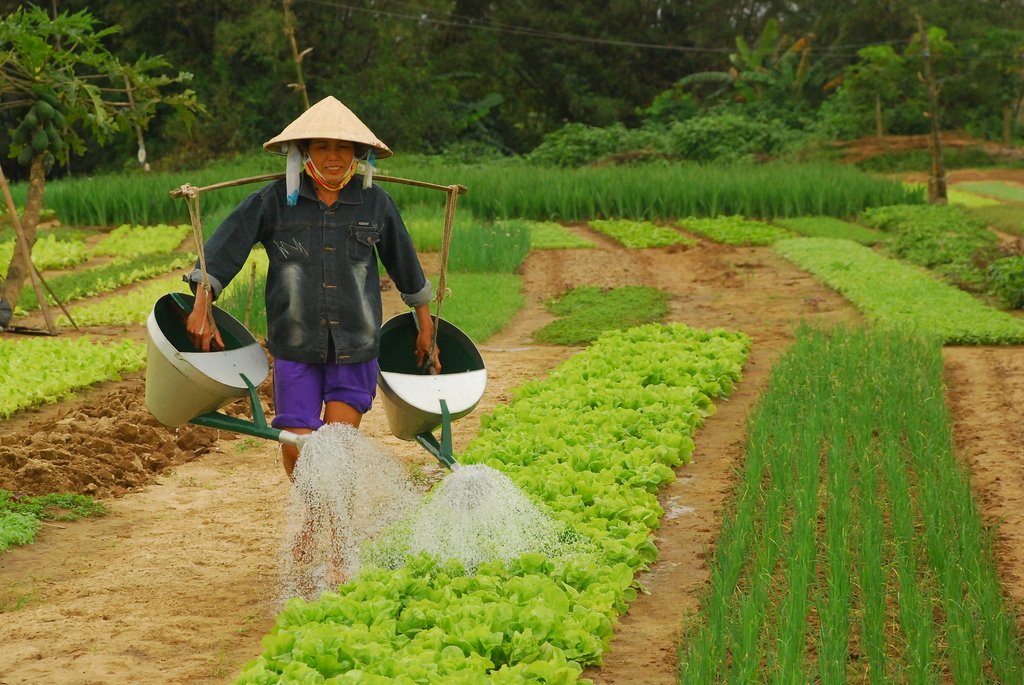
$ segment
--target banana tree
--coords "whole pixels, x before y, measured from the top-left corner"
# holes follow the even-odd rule
[[[72,151],[80,155],[86,151],[85,132],[101,146],[113,138],[144,129],[152,119],[158,105],[169,105],[179,112],[188,126],[196,113],[203,111],[192,90],[178,88],[192,79],[190,73],[164,74],[170,66],[163,58],[144,56],[132,63],[122,63],[104,45],[104,40],[118,31],[118,27],[100,27],[88,11],[50,16],[45,10],[32,6],[12,12],[0,22],[0,110],[18,122],[9,132],[11,143],[8,156],[28,170],[28,189],[21,223],[29,254],[34,244],[44,197],[46,175],[56,163],[64,163]],[[16,306],[30,266],[22,260],[20,248],[15,250],[0,295],[12,307]]]

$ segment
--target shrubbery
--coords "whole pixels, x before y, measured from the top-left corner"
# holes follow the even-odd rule
[[[553,166],[576,167],[612,158],[646,160],[659,158],[702,162],[765,159],[779,156],[807,142],[809,138],[807,134],[793,129],[781,120],[754,118],[735,113],[725,112],[698,116],[673,122],[665,126],[628,129],[619,123],[601,129],[573,122],[546,136],[543,143],[527,156],[529,161]]]

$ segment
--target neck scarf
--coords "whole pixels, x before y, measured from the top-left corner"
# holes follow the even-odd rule
[[[311,159],[307,156],[305,159],[304,166],[306,173],[321,186],[327,190],[333,192],[341,190],[351,179],[355,175],[357,167],[357,160],[353,158],[348,169],[343,177],[338,183],[334,184],[327,181],[319,170],[313,163]]]

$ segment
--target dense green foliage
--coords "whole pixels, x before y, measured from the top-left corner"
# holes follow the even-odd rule
[[[988,290],[989,285],[986,269],[988,264],[1004,255],[998,246],[998,239],[984,224],[953,205],[896,205],[870,209],[864,212],[858,220],[865,225],[887,232],[886,247],[895,256],[933,270],[945,276],[957,286],[975,292]]]
[[[624,286],[616,288],[601,288],[594,285],[576,288],[547,303],[547,309],[560,318],[537,330],[532,336],[539,342],[566,345],[580,345],[592,342],[607,330],[622,329],[659,321],[668,313],[669,294],[656,289],[638,286]]]
[[[842,329],[827,333],[805,329],[773,370],[769,387],[748,419],[746,458],[711,561],[711,582],[680,644],[680,683],[882,682],[893,672],[902,674],[901,682],[931,683],[944,673],[954,682],[1019,682],[1024,676],[1024,651],[1014,612],[1003,597],[991,543],[971,491],[969,476],[958,459],[943,390],[941,343],[894,331]],[[860,648],[851,654],[853,636]]]
[[[868,248],[847,240],[823,238],[797,238],[777,242],[773,246],[779,253],[815,275],[849,300],[871,321],[886,327],[915,330],[953,344],[1018,344],[1024,342],[1024,321],[984,304],[968,293],[938,280],[921,268],[884,257]]]
[[[917,133],[927,131],[920,45],[913,13],[904,5],[835,4],[812,0],[784,3],[611,3],[597,12],[585,6],[544,3],[449,3],[427,0],[415,6],[389,5],[350,6],[300,0],[290,4],[297,50],[311,49],[301,61],[301,75],[311,102],[330,94],[338,95],[399,153],[448,151],[454,157],[528,152],[566,124],[619,131],[643,131],[634,150],[650,149],[643,137],[681,122],[691,131],[724,132],[752,126],[777,141],[810,129],[829,135],[874,134],[876,97],[886,132]],[[226,153],[251,151],[285,126],[305,106],[288,37],[282,3],[272,0],[227,0],[208,6],[180,0],[153,4],[62,0],[60,11],[90,10],[101,26],[120,27],[106,41],[119,61],[140,71],[158,55],[194,76],[190,84],[206,111],[189,131],[180,115],[163,108],[141,108],[139,119],[153,119],[144,134],[151,159],[167,164],[192,164]],[[915,5],[929,26],[936,73],[943,83],[941,123],[989,137],[1000,136],[1004,109],[1018,105],[1020,95],[1019,50],[1024,37],[1018,29],[1024,16],[1020,3],[984,0],[954,7],[940,0],[925,0]],[[137,166],[135,132],[129,129],[104,151],[91,147],[73,160],[73,171]],[[777,152],[776,142],[765,144],[758,133],[741,141],[741,154]],[[5,0],[0,11],[14,12],[23,3]],[[716,139],[691,137],[700,149]],[[736,148],[720,146],[725,155],[736,155]],[[611,139],[605,149],[622,148]]]
[[[672,467],[690,461],[694,432],[714,410],[714,400],[728,395],[739,378],[751,340],[722,330],[700,331],[675,324],[647,326],[609,333],[546,377],[519,388],[513,401],[482,418],[482,430],[459,459],[462,464],[482,463],[506,473],[524,492],[539,501],[556,520],[588,541],[593,550],[552,559],[529,553],[509,563],[480,564],[470,576],[460,563],[417,556],[398,569],[369,568],[317,601],[289,600],[263,644],[263,654],[244,668],[238,685],[294,682],[381,683],[525,683],[569,684],[575,682],[584,665],[599,663],[611,637],[613,620],[627,609],[638,589],[633,574],[649,567],[657,553],[652,538],[663,512],[656,491],[675,477]]]
[[[1024,255],[1016,255],[995,260],[988,266],[986,273],[990,286],[991,291],[995,294],[1003,305],[1009,308],[1024,308]]]

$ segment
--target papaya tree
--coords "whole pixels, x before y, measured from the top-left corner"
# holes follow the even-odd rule
[[[42,207],[47,174],[56,163],[65,163],[70,153],[82,154],[87,150],[86,136],[101,146],[113,138],[145,129],[156,113],[157,105],[168,105],[178,111],[187,126],[202,109],[193,91],[180,87],[192,79],[189,73],[168,74],[170,65],[161,57],[143,56],[131,63],[123,63],[105,47],[104,41],[119,30],[117,26],[102,28],[88,11],[50,16],[46,11],[34,6],[17,10],[0,20],[0,110],[17,123],[9,132],[11,143],[7,156],[28,170],[28,191],[21,221],[29,251],[33,248]],[[14,251],[0,294],[12,307],[16,305],[30,266],[22,261],[20,248]]]

